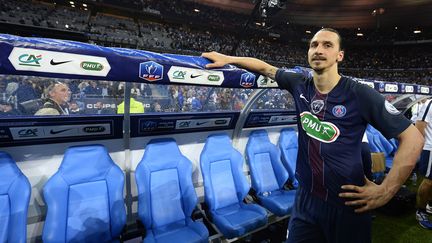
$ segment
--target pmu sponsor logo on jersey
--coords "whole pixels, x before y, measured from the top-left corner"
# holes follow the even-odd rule
[[[19,65],[26,66],[30,66],[39,67],[41,66],[40,62],[42,59],[42,55],[26,54],[21,54],[18,59],[19,61]]]
[[[14,47],[8,58],[15,70],[22,71],[28,71],[50,73],[91,76],[106,77],[111,68],[106,58],[102,57],[93,56],[76,54],[53,51],[41,50],[29,48]]]
[[[201,69],[190,68],[177,66],[172,66],[168,72],[168,77],[171,83],[175,83],[196,84],[216,86],[220,86],[224,80],[224,75],[222,71],[217,71]]]
[[[160,80],[164,79],[163,78],[163,73],[164,69],[162,65],[153,61],[150,61],[146,62],[140,63],[139,68],[139,77],[145,80],[152,82]]]
[[[257,82],[258,88],[277,88],[278,86],[277,82],[274,80],[268,77],[261,75],[258,78]]]
[[[385,92],[389,92],[393,93],[398,92],[398,85],[396,84],[385,84]]]
[[[240,78],[240,86],[241,86],[245,88],[250,88],[254,86],[256,77],[253,73],[247,72],[245,73],[243,73]]]
[[[317,117],[309,112],[302,112],[300,115],[302,129],[306,132],[307,135],[322,142],[327,143],[331,143],[335,141],[340,136],[340,132],[336,125],[329,122],[320,121]]]

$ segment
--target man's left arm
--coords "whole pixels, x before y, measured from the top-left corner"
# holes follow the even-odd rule
[[[371,210],[385,205],[397,192],[410,175],[414,167],[423,147],[424,139],[418,130],[411,124],[407,129],[398,136],[399,142],[399,147],[394,157],[393,165],[382,184],[378,185],[371,181],[370,181],[365,177],[365,186],[345,185],[341,188],[353,192],[340,193],[340,196],[349,199],[353,199],[352,201],[348,201],[344,204],[351,206],[355,206],[359,207],[354,211],[359,213]]]
[[[345,204],[351,206],[355,206],[358,213],[367,211],[385,205],[395,195],[411,173],[421,152],[424,143],[424,139],[421,133],[401,114],[376,91],[364,86],[359,86],[358,93],[358,98],[368,97],[371,102],[363,103],[365,106],[361,107],[363,115],[367,122],[371,124],[380,131],[387,137],[397,137],[399,140],[399,147],[393,159],[393,165],[382,184],[378,185],[368,180],[365,176],[365,186],[347,185],[342,186],[342,189],[347,191],[339,194],[339,196],[348,199]]]

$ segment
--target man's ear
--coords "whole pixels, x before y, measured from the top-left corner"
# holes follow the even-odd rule
[[[337,58],[337,62],[341,62],[343,60],[344,56],[344,51],[339,51],[338,57]]]

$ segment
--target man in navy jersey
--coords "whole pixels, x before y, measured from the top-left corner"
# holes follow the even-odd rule
[[[276,80],[280,88],[287,89],[292,95],[295,101],[298,119],[299,145],[296,174],[300,186],[297,192],[296,200],[289,224],[287,242],[371,242],[371,217],[368,211],[386,204],[395,194],[411,173],[422,148],[424,140],[419,131],[376,91],[364,85],[338,74],[338,63],[342,61],[344,56],[341,37],[337,31],[329,28],[324,28],[317,32],[309,43],[308,60],[313,71],[311,75],[305,75],[289,70],[279,69],[255,58],[227,56],[214,52],[201,54],[215,63],[206,65],[207,68],[221,67],[227,64],[233,64],[264,75]],[[388,138],[397,137],[400,143],[398,151],[395,155],[392,168],[381,185],[376,185],[364,176],[361,154],[361,140],[368,122]]]

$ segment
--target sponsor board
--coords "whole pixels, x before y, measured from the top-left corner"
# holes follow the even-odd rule
[[[296,115],[282,115],[278,116],[271,116],[269,121],[267,122],[270,124],[276,123],[280,123],[291,122],[296,121]]]
[[[197,69],[177,66],[172,66],[168,72],[168,77],[171,82],[175,83],[196,84],[219,86],[223,83],[224,79],[224,75],[222,71],[217,71],[201,69]]]
[[[13,127],[9,128],[13,139],[16,140],[23,140],[32,139],[47,138],[70,137],[86,136],[101,135],[107,135],[111,134],[111,125],[108,123],[104,123],[100,124],[73,125],[52,126],[22,127]]]
[[[268,77],[261,75],[258,78],[257,82],[258,88],[278,88],[278,85],[276,81]]]
[[[420,93],[423,94],[429,94],[430,90],[429,87],[427,87],[421,86],[420,89]]]
[[[231,118],[212,118],[210,119],[202,119],[182,120],[177,120],[176,123],[175,129],[179,130],[180,129],[202,128],[215,127],[227,126],[230,124]]]
[[[163,78],[164,67],[160,64],[153,61],[148,61],[139,64],[139,77],[142,79],[152,82],[160,80],[164,79]]]
[[[385,84],[385,92],[390,92],[395,93],[393,92],[398,92],[398,85],[396,84]]]
[[[95,76],[102,77],[106,77],[111,68],[106,58],[102,57],[68,53],[35,49],[29,48],[14,47],[8,58],[15,70],[22,71],[27,71],[51,73],[55,73],[77,75]]]
[[[358,82],[366,85],[374,89],[375,87],[375,86],[374,82],[367,81],[363,81],[359,80]]]
[[[410,85],[406,85],[405,88],[405,93],[413,93],[414,91],[414,86]]]

